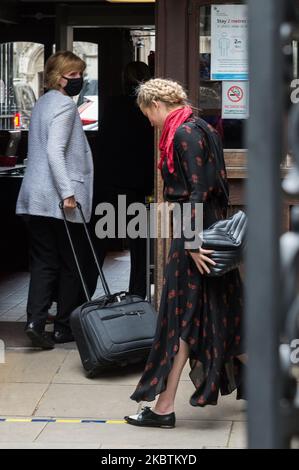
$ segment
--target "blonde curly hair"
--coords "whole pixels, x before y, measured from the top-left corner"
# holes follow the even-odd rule
[[[164,103],[170,107],[180,105],[187,105],[187,94],[183,87],[177,82],[168,79],[154,78],[156,79],[151,79],[140,85],[137,90],[137,102],[139,107],[145,108],[151,106],[153,101],[160,101]]]

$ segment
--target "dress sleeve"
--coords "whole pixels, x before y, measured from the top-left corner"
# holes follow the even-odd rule
[[[198,233],[202,230],[203,223],[202,219],[203,215],[203,205],[207,198],[208,190],[207,186],[208,182],[206,171],[207,167],[208,154],[204,137],[202,133],[194,129],[187,124],[180,127],[176,133],[174,140],[174,147],[181,167],[186,179],[189,192],[189,201],[190,205],[183,215],[183,226],[184,228],[183,237],[185,241],[185,249],[197,250],[201,245],[201,240]],[[192,236],[186,232],[186,228],[191,232]]]

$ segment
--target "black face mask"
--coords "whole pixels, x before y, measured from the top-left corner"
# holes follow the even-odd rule
[[[67,83],[64,89],[68,96],[75,96],[79,94],[82,88],[83,84],[83,77],[77,78],[68,78],[63,76],[63,78],[67,80]]]

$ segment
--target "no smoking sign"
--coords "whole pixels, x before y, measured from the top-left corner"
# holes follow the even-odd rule
[[[222,119],[247,119],[249,115],[248,96],[248,82],[246,81],[230,82],[232,81],[222,81]]]
[[[235,85],[230,87],[227,93],[228,99],[232,102],[236,103],[241,101],[244,95],[243,89],[240,87]]]

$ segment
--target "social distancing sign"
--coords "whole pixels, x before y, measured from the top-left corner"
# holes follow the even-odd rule
[[[211,80],[248,80],[248,5],[212,5],[211,14]]]

